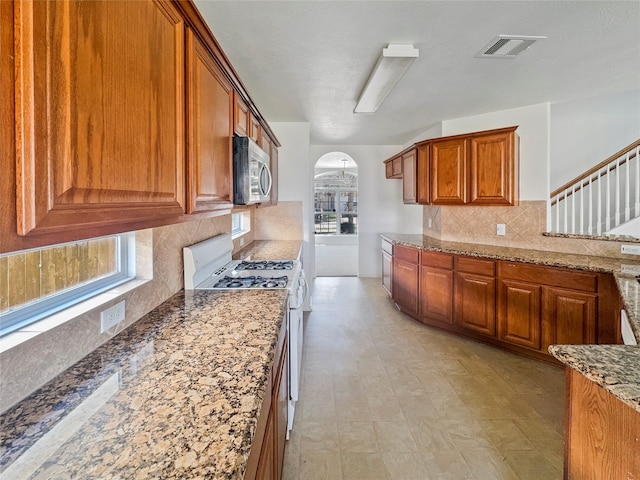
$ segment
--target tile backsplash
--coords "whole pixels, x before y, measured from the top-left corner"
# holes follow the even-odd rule
[[[522,201],[519,206],[512,207],[462,206],[425,206],[423,210],[423,234],[446,241],[484,244],[549,251],[616,257],[621,257],[619,243],[603,240],[551,237],[543,235],[547,228],[546,222],[547,206],[546,201]],[[496,224],[505,224],[506,235],[502,236],[496,235]]]
[[[302,201],[287,201],[281,202],[274,206],[256,208],[254,215],[255,221],[255,240],[302,240],[303,236]]]
[[[122,293],[108,294],[106,303],[71,318],[55,327],[35,335],[0,354],[1,375],[0,384],[0,412],[4,411],[22,399],[99,346],[127,326],[131,324],[183,288],[183,270],[182,247],[192,244],[218,234],[231,231],[230,214],[216,217],[136,232],[136,249],[137,287],[130,289],[122,289]],[[100,312],[109,306],[126,299],[126,321],[104,333],[100,333]]]

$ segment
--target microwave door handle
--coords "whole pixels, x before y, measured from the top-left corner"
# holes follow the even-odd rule
[[[272,186],[272,176],[270,171],[266,164],[261,164],[261,166],[259,178],[259,186],[261,193],[262,196],[268,196],[271,190]],[[262,181],[261,181],[263,173],[266,173],[268,180],[268,187],[265,189],[263,189]]]

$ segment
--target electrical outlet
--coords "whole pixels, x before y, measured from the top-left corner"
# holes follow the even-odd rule
[[[121,322],[125,319],[125,302],[124,300],[101,312],[101,333],[105,332],[105,331]]]
[[[432,228],[432,223],[433,223],[431,218],[429,218],[428,221],[428,228]]]
[[[497,235],[501,235],[502,236],[506,235],[506,225],[504,224],[497,224],[496,233]]]
[[[241,237],[239,241],[241,247],[244,246],[245,241],[244,237]]]
[[[640,245],[636,245],[622,244],[621,247],[621,253],[626,254],[636,255],[640,255]]]
[[[636,275],[640,275],[640,265],[633,265],[621,264],[621,273],[623,274]]]

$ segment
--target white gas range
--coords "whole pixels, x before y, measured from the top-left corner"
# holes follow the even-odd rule
[[[303,337],[303,308],[308,290],[300,260],[232,260],[233,245],[231,235],[221,234],[183,249],[185,290],[218,290],[274,288],[286,288],[289,292],[289,312],[288,316],[290,388],[287,439],[292,426],[295,413],[295,406],[299,396],[300,387]]]

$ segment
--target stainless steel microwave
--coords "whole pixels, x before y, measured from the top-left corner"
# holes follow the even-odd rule
[[[270,161],[269,154],[264,151],[250,138],[243,136],[234,136],[233,143],[233,166],[234,200],[234,205],[245,205],[263,202],[270,200],[270,193],[272,185],[272,178],[270,170]]]

